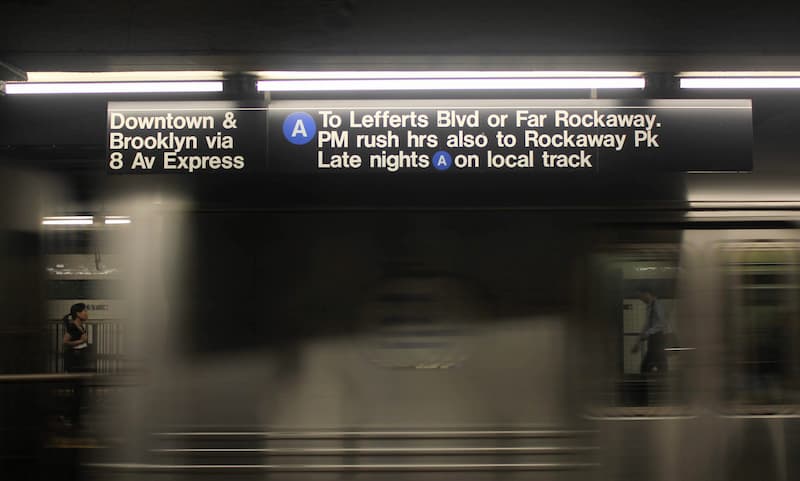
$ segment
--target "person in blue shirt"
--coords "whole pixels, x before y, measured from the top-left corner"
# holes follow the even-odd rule
[[[642,374],[663,373],[667,372],[666,337],[668,328],[662,304],[648,287],[640,287],[637,291],[637,297],[647,305],[646,320],[637,343],[632,347],[631,353],[637,353],[645,341],[647,342],[646,352],[642,360],[640,369]]]

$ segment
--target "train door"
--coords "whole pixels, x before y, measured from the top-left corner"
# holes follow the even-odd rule
[[[800,433],[798,354],[800,347],[800,281],[800,239],[796,228],[790,223],[762,228],[758,222],[748,227],[722,230],[699,229],[686,232],[696,247],[694,276],[689,279],[693,293],[692,318],[699,348],[695,380],[698,403],[707,407],[713,429],[695,433],[697,441],[693,446],[697,452],[707,452],[717,465],[726,467],[712,479],[740,480],[751,479],[782,480],[795,479],[800,473],[800,465],[790,454],[796,447]]]
[[[643,232],[636,229],[614,235],[618,240],[603,242],[591,257],[584,328],[588,367],[584,378],[592,393],[584,407],[584,414],[595,422],[601,451],[599,473],[600,479],[673,479],[677,462],[678,436],[684,425],[693,419],[689,411],[689,392],[686,385],[687,370],[691,362],[691,352],[683,340],[660,344],[653,342],[654,336],[683,339],[684,322],[682,317],[683,299],[679,281],[685,274],[681,231],[665,229]],[[664,361],[654,364],[648,361],[659,358]]]

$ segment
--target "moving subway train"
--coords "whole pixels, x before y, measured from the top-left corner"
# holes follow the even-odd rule
[[[143,242],[134,224],[91,233],[95,236],[132,236],[115,247],[130,252],[84,255],[89,271],[101,257],[106,272],[160,272],[154,281],[147,273],[118,288],[112,275],[102,280],[49,279],[51,296],[90,281],[111,293],[87,300],[98,371],[111,375],[94,392],[85,411],[87,438],[105,447],[82,452],[82,471],[91,479],[207,476],[222,479],[268,475],[280,479],[347,477],[453,479],[630,479],[646,476],[669,479],[792,479],[798,468],[790,455],[797,440],[797,338],[799,247],[794,210],[713,210],[682,212],[587,212],[475,211],[171,213],[160,220],[165,231]],[[668,366],[665,373],[641,373],[642,351],[631,352],[647,319],[647,305],[636,296],[644,285],[657,296],[676,342],[665,348]],[[170,247],[171,225],[181,225],[194,239]],[[51,300],[53,322],[67,307],[63,300]],[[46,256],[48,264],[68,266],[62,254]],[[45,233],[53,238],[86,235],[69,231]]]
[[[88,168],[65,171],[16,169],[3,176],[4,196],[18,200],[4,211],[3,242],[10,247],[4,281],[24,304],[23,318],[42,318],[13,351],[37,371],[62,375],[63,317],[74,302],[87,304],[95,373],[28,386],[4,381],[10,400],[42,400],[3,424],[18,428],[20,444],[45,439],[33,453],[43,470],[88,479],[348,479],[526,479],[791,480],[800,476],[794,453],[799,442],[800,292],[800,200],[792,130],[799,120],[792,99],[767,97],[753,106],[754,155],[752,172],[696,173],[638,170],[538,177],[480,173],[435,180],[425,174],[347,177],[304,174],[230,177],[108,176]],[[640,339],[654,324],[654,311],[669,341],[658,346],[663,363],[653,370],[646,361],[657,343]],[[68,214],[90,220],[82,225],[53,222]],[[62,407],[77,400],[81,416],[69,419]]]

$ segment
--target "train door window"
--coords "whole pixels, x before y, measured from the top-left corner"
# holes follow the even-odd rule
[[[723,320],[723,335],[726,350],[725,377],[725,399],[740,409],[760,411],[767,414],[772,413],[775,405],[797,404],[798,400],[797,352],[798,320],[800,313],[800,243],[771,241],[728,243],[721,247],[724,285]]]
[[[677,286],[680,269],[679,245],[647,245],[616,248],[611,252],[595,256],[595,277],[592,291],[596,301],[589,303],[593,319],[591,330],[596,331],[598,325],[603,326],[605,334],[602,351],[594,353],[604,359],[605,368],[604,377],[609,381],[605,385],[605,409],[619,410],[622,415],[630,414],[634,415],[651,414],[663,407],[684,404],[679,380],[682,374],[680,367],[682,361],[677,349],[673,351],[665,339],[679,330]],[[641,340],[644,332],[646,340]]]

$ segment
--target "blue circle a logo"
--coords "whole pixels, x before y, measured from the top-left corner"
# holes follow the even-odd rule
[[[438,151],[433,154],[433,165],[437,170],[442,171],[447,170],[451,167],[452,163],[452,156],[446,151]]]
[[[297,145],[303,145],[308,143],[313,139],[317,129],[313,118],[308,113],[302,112],[294,112],[287,116],[283,123],[283,133],[286,139],[291,143]]]

